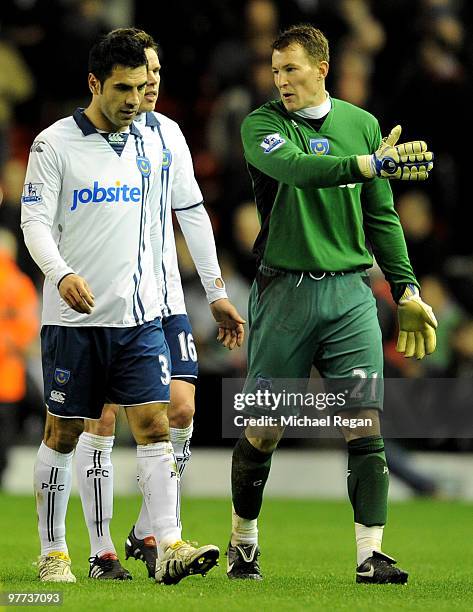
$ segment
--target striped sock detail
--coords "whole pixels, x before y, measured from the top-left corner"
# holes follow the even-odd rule
[[[181,456],[176,459],[178,467],[178,469],[180,477],[182,477],[184,471],[186,466],[190,459],[190,454],[182,456]]]
[[[55,491],[50,490],[48,493],[47,521],[48,539],[49,542],[54,542],[54,520],[55,498]],[[58,468],[52,466],[49,480],[49,484],[57,484]]]
[[[94,491],[95,513],[97,536],[99,537],[103,536],[103,510],[102,501],[101,478],[94,477]],[[94,464],[94,468],[101,468],[101,455],[102,451],[98,450],[94,450],[93,460]]]
[[[176,526],[181,527],[180,515],[181,497],[181,492],[180,477],[177,484],[177,490],[176,511]]]

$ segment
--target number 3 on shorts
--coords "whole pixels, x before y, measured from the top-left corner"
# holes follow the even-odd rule
[[[161,376],[161,381],[163,385],[169,385],[171,380],[171,375],[169,369],[169,363],[167,357],[164,355],[159,355],[159,360],[161,367],[163,376]]]

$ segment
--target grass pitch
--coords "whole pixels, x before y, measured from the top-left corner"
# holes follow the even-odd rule
[[[0,573],[3,591],[23,592],[63,591],[65,603],[56,610],[106,611],[118,609],[122,612],[156,610],[160,612],[251,611],[263,612],[332,610],[471,610],[473,606],[473,548],[472,539],[473,509],[470,504],[456,502],[418,501],[391,504],[389,522],[384,539],[384,549],[399,560],[399,565],[410,573],[408,586],[356,585],[354,581],[355,560],[352,513],[348,502],[266,500],[260,521],[261,566],[265,577],[262,583],[228,581],[226,577],[224,553],[229,535],[230,500],[208,500],[184,499],[182,513],[185,538],[219,545],[222,553],[220,567],[213,569],[205,579],[200,576],[185,578],[179,585],[168,587],[156,584],[147,578],[144,564],[131,559],[124,562],[123,545],[139,509],[139,497],[116,498],[112,533],[121,561],[133,573],[133,581],[119,582],[94,581],[87,578],[89,549],[87,535],[78,498],[71,498],[67,523],[68,543],[78,584],[53,586],[38,582],[33,564],[38,552],[34,497],[0,495],[2,530]]]

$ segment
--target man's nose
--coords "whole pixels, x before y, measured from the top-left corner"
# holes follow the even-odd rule
[[[275,83],[278,88],[280,88],[287,84],[287,76],[281,72],[277,74]]]
[[[129,94],[127,97],[126,103],[131,106],[136,106],[140,104],[142,96],[138,89],[134,89],[129,92]]]

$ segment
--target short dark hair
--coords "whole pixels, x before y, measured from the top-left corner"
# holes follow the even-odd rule
[[[129,35],[141,43],[144,49],[152,48],[160,56],[160,49],[159,45],[155,40],[152,35],[148,33],[143,30],[136,28],[118,28],[120,29],[112,30],[111,34]]]
[[[293,44],[298,44],[302,46],[310,57],[315,61],[324,61],[329,62],[329,46],[327,38],[321,31],[310,24],[299,24],[290,27],[281,33],[272,45],[272,50],[281,50]]]
[[[95,75],[102,85],[107,78],[111,75],[114,67],[118,65],[130,68],[136,68],[147,64],[146,54],[142,43],[138,40],[127,30],[115,30],[102,37],[90,50],[88,68],[89,72]]]

